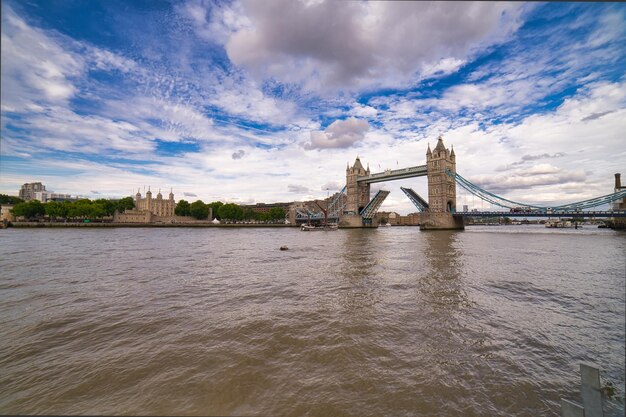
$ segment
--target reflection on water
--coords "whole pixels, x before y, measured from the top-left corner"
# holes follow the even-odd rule
[[[342,243],[340,247],[339,259],[340,263],[337,266],[337,276],[341,278],[339,292],[339,303],[347,317],[361,316],[369,312],[373,312],[375,305],[381,301],[382,274],[379,269],[384,262],[384,254],[377,250],[376,239],[376,232],[365,233],[357,229],[351,229],[341,234]]]
[[[424,263],[428,266],[428,274],[420,280],[418,286],[423,296],[433,308],[439,309],[440,314],[450,314],[470,305],[470,301],[463,285],[461,273],[463,260],[455,246],[461,232],[443,231],[437,233],[425,233]]]
[[[558,415],[560,397],[578,400],[578,362],[599,362],[605,378],[616,384],[621,398],[624,392],[624,308],[626,235],[607,230],[547,233],[544,227],[475,227],[462,232],[421,232],[416,228],[389,228],[311,233],[282,229],[197,229],[7,230],[0,232],[0,405],[0,413],[54,414],[215,415],[355,416],[372,415],[521,416]],[[607,402],[606,415],[623,415],[623,401]]]

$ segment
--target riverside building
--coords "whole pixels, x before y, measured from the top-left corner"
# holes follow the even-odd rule
[[[69,194],[56,193],[45,189],[47,188],[40,182],[36,182],[23,184],[19,192],[19,197],[25,201],[37,200],[43,203],[50,201],[74,201],[78,199],[78,197],[73,197]]]
[[[33,183],[24,183],[19,191],[19,196],[22,200],[27,201],[32,200],[36,198],[35,193],[40,192],[45,192],[46,190],[45,186],[40,182]]]

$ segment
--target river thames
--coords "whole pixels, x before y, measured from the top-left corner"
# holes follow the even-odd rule
[[[617,386],[617,396],[605,402],[606,415],[624,415],[626,233],[586,226],[582,229],[553,230],[538,226],[474,226],[463,231],[420,232],[416,226],[306,233],[295,229],[212,228],[10,229],[0,231],[0,414],[366,416],[560,416],[560,398],[580,402],[578,366],[581,361],[598,363],[603,381]]]

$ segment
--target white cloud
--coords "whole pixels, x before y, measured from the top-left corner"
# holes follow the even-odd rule
[[[308,187],[300,185],[297,185],[289,184],[287,188],[288,188],[288,192],[292,193],[296,193],[301,194],[307,193],[310,191]]]
[[[336,192],[341,191],[341,190],[345,185],[345,183],[335,181],[331,181],[321,185],[320,189],[321,191]]]
[[[240,3],[234,2],[230,4],[219,4],[211,1],[203,0],[191,0],[175,6],[175,10],[182,16],[190,21],[193,26],[195,33],[203,40],[214,43],[225,43],[233,32],[250,26],[250,23],[246,16]]]
[[[244,9],[250,22],[233,33],[226,44],[226,49],[232,62],[263,78],[275,77],[286,83],[300,83],[310,90],[324,90],[330,88],[354,88],[403,85],[416,77],[454,70],[475,50],[503,40],[520,26],[522,6],[514,3],[498,3],[476,2],[469,3],[421,2],[304,2],[280,0],[271,2],[244,2]],[[276,16],[290,16],[284,19],[276,19]]]
[[[294,104],[277,98],[268,97],[252,83],[243,80],[237,83],[233,80],[225,80],[225,83],[217,88],[214,94],[207,98],[206,102],[222,109],[227,113],[238,116],[242,116],[250,120],[260,121],[264,123],[283,124],[293,123],[297,117]]]
[[[40,31],[30,27],[8,7],[4,4],[2,14],[2,39],[1,94],[2,110],[14,112],[22,111],[35,104],[64,103],[76,93],[76,88],[71,80],[83,72],[85,64],[82,59],[67,51],[54,40],[46,36]]]
[[[439,62],[431,63],[424,63],[421,70],[420,74],[422,78],[426,78],[434,76],[441,76],[453,73],[457,71],[461,66],[465,64],[466,60],[459,59],[451,57],[441,59]]]
[[[361,118],[375,118],[379,113],[377,109],[373,107],[359,104],[360,103],[355,103],[351,109],[348,112],[349,115]]]
[[[152,150],[154,146],[150,140],[146,138],[143,131],[133,124],[122,121],[115,121],[95,115],[83,116],[62,107],[55,106],[47,108],[45,112],[30,114],[21,118],[12,119],[11,123],[18,128],[28,130],[29,134],[24,136],[18,133],[6,131],[3,138],[14,144],[13,148],[20,149],[36,153],[44,149],[74,152],[97,153],[107,150],[114,150],[135,153],[144,153]]]
[[[88,46],[87,48],[88,56],[90,65],[94,68],[107,71],[114,70],[118,70],[125,73],[128,73],[132,71],[139,71],[140,67],[132,60],[122,56],[103,49]]]
[[[365,134],[369,129],[369,125],[367,121],[361,119],[351,118],[343,120],[337,120],[330,124],[324,132],[316,131],[312,131],[310,135],[310,141],[302,146],[307,150],[317,149],[340,148],[349,148],[363,139]]]
[[[146,134],[146,138],[155,138],[167,141],[179,141],[188,138],[200,141],[224,140],[215,128],[213,121],[193,106],[182,102],[150,97],[135,96],[121,100],[104,100],[103,112],[108,118],[128,120],[140,127]],[[160,121],[160,125],[155,125],[154,120]]]
[[[520,189],[536,188],[540,186],[553,185],[564,185],[570,183],[580,183],[585,181],[586,177],[584,170],[567,171],[548,164],[541,164],[530,167],[513,171],[503,175],[481,175],[473,177],[473,183],[493,192],[503,192],[510,193]]]
[[[530,116],[517,123],[507,123],[481,128],[477,125],[468,125],[450,130],[445,135],[446,143],[454,143],[457,159],[457,171],[466,178],[483,186],[490,191],[496,191],[503,196],[518,201],[531,202],[572,202],[610,193],[613,173],[626,171],[626,145],[623,139],[623,133],[626,129],[626,82],[616,83],[597,83],[581,89],[553,112]],[[544,158],[550,158],[551,162],[530,166],[526,164]],[[603,117],[589,119],[588,116],[598,112],[607,112]]]

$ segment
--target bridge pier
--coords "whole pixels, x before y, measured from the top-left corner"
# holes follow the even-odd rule
[[[339,228],[378,228],[379,223],[377,218],[367,219],[366,218],[367,222],[364,222],[363,216],[356,214],[345,214],[340,217],[338,224]]]
[[[464,220],[463,216],[450,213],[425,212],[421,214],[420,230],[464,230]]]

